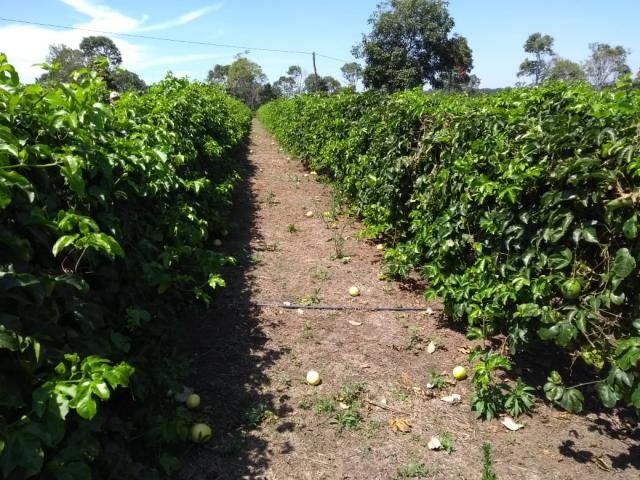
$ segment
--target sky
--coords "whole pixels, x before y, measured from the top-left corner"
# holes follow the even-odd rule
[[[17,69],[23,82],[31,81],[43,72],[35,65],[44,61],[50,44],[65,44],[76,49],[83,37],[98,34],[79,29],[108,31],[123,55],[123,67],[138,73],[148,84],[161,79],[169,69],[176,75],[203,81],[214,64],[230,64],[240,53],[262,66],[270,81],[275,81],[293,64],[300,65],[305,73],[313,72],[311,54],[260,51],[256,48],[318,53],[317,66],[319,75],[331,75],[343,81],[340,68],[346,61],[355,61],[350,49],[371,29],[367,22],[380,0],[219,0],[186,0],[170,2],[155,0],[0,0],[0,17],[39,23],[73,26],[75,30],[23,24],[0,20],[0,49]],[[581,62],[589,56],[589,43],[597,42],[621,45],[631,51],[627,62],[635,74],[640,67],[640,0],[450,0],[448,9],[456,24],[454,32],[466,37],[473,51],[474,73],[480,78],[482,87],[493,88],[513,85],[519,80],[516,75],[519,65],[525,57],[523,45],[529,33],[538,32],[551,35],[555,39],[554,50],[562,57]],[[208,43],[233,45],[246,48],[226,48],[120,36],[114,33],[159,37]]]

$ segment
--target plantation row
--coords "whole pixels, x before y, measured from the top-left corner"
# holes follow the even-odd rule
[[[285,147],[311,168],[328,175],[349,198],[353,209],[364,221],[366,236],[384,239],[390,247],[384,254],[389,276],[402,276],[417,268],[429,281],[428,297],[442,297],[447,314],[456,322],[465,322],[471,338],[486,338],[504,334],[511,353],[522,352],[541,341],[553,343],[567,354],[566,368],[578,358],[586,374],[579,380],[563,378],[558,371],[549,371],[544,390],[548,399],[573,412],[583,409],[584,391],[595,392],[605,407],[631,405],[640,410],[640,286],[637,264],[640,254],[638,231],[640,171],[640,91],[622,83],[615,88],[595,92],[588,86],[561,83],[506,91],[490,96],[450,95],[410,91],[394,94],[344,92],[331,96],[307,96],[271,102],[259,109],[258,116]],[[514,386],[497,380],[498,371],[511,369],[510,361],[496,352],[477,350],[471,356],[475,362],[473,408],[479,417],[490,418],[505,410],[517,415],[531,407],[531,390],[518,381]]]
[[[212,289],[225,284],[220,275],[222,266],[232,260],[211,246],[213,239],[225,234],[234,186],[239,181],[239,165],[232,160],[232,152],[241,145],[249,129],[250,111],[218,88],[168,77],[141,96],[128,96],[109,106],[104,82],[94,71],[77,71],[76,83],[49,86],[23,85],[5,56],[0,56],[0,476],[7,479],[38,478],[75,479],[100,478],[159,478],[153,463],[168,473],[176,467],[177,460],[170,455],[171,446],[185,439],[191,425],[190,415],[166,393],[175,386],[183,367],[168,353],[170,333],[180,327],[178,314],[190,303],[209,300]]]

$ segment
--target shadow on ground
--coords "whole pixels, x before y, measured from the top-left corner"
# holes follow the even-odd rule
[[[244,153],[246,169],[243,182],[238,188],[234,204],[233,223],[229,236],[223,240],[223,250],[237,259],[237,264],[227,268],[224,274],[227,286],[218,293],[211,306],[200,318],[184,319],[185,330],[184,349],[192,357],[192,372],[187,384],[201,395],[202,405],[196,416],[199,421],[207,422],[213,429],[213,439],[208,443],[192,447],[182,459],[183,469],[174,477],[178,480],[201,480],[251,478],[260,478],[268,468],[270,453],[265,442],[252,434],[252,427],[270,415],[287,416],[282,410],[285,400],[261,392],[261,388],[270,382],[263,372],[283,355],[287,353],[286,349],[271,349],[266,345],[267,340],[260,327],[259,312],[250,304],[254,285],[252,271],[256,256],[250,243],[261,244],[260,234],[256,227],[258,201],[253,195],[250,182],[255,170],[248,160],[248,147]]]

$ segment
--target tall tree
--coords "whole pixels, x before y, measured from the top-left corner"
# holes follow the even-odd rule
[[[343,75],[349,86],[354,89],[357,87],[358,82],[362,79],[363,73],[362,67],[359,63],[355,62],[349,62],[351,63],[346,63],[341,67],[341,71]]]
[[[559,57],[555,57],[551,62],[544,77],[549,80],[571,82],[586,81],[586,75],[580,65],[570,60]]]
[[[614,83],[620,76],[632,72],[626,62],[627,60],[628,51],[621,46],[612,47],[607,44],[597,43],[593,43],[589,45],[591,51],[591,55],[584,64],[584,69],[589,81],[594,87],[601,88],[607,85]]]
[[[287,75],[292,78],[295,86],[295,94],[302,94],[303,84],[303,77],[302,68],[297,65],[291,65],[287,71]]]
[[[67,82],[71,80],[71,74],[76,70],[85,66],[85,58],[83,52],[77,49],[73,49],[63,44],[55,45],[49,45],[49,52],[45,60],[46,63],[54,67],[43,74],[37,81],[44,83],[55,81]]]
[[[90,36],[82,39],[79,47],[88,63],[90,63],[97,58],[102,57],[107,59],[110,69],[113,69],[122,63],[122,56],[120,51],[113,41],[109,38],[104,36]]]
[[[222,85],[226,85],[229,72],[229,65],[224,65],[216,64],[212,70],[209,70],[207,77],[207,82],[211,84]]]
[[[295,81],[292,77],[288,76],[280,76],[278,80],[274,83],[274,87],[276,87],[287,97],[291,97],[295,94],[297,90],[297,86]]]
[[[256,109],[260,103],[260,93],[267,79],[260,66],[244,57],[238,57],[229,67],[227,81],[227,89],[229,93],[242,101],[252,109]]]
[[[469,73],[473,66],[472,52],[465,38],[454,34],[448,41],[448,47],[444,53],[445,59],[445,64],[448,65],[448,69],[438,73],[434,86],[448,90],[460,90],[467,89],[471,81],[471,77]]]
[[[517,75],[520,76],[532,77],[532,84],[537,85],[543,81],[547,70],[549,66],[549,57],[554,56],[553,45],[554,41],[553,37],[536,32],[530,35],[527,39],[524,45],[524,49],[526,53],[530,53],[534,55],[534,59],[526,58],[521,64]]]
[[[319,75],[313,74],[309,74],[305,79],[304,84],[304,88],[305,92],[310,93],[322,92],[325,93],[334,93],[340,89],[341,85],[338,80],[331,76],[327,76],[323,77]]]
[[[354,56],[365,59],[366,65],[363,72],[364,85],[371,88],[394,91],[422,86],[428,83],[437,88],[443,86],[443,80],[454,68],[460,68],[467,74],[472,65],[470,48],[468,57],[462,57],[450,52],[460,40],[453,40],[449,35],[455,24],[447,10],[448,2],[441,0],[388,0],[379,6],[369,20],[372,29],[353,50]]]
[[[135,73],[125,69],[117,68],[110,74],[110,81],[113,89],[119,92],[123,92],[134,91],[140,93],[147,91],[147,84]]]

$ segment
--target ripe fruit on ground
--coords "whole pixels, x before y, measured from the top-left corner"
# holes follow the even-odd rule
[[[197,423],[192,426],[191,431],[191,440],[196,443],[203,443],[207,441],[211,438],[212,434],[212,430],[207,424],[201,423]]]
[[[307,211],[305,215],[308,219],[309,218],[313,217],[314,214],[313,211],[309,210],[311,211]]]
[[[355,297],[360,295],[360,290],[358,287],[354,286],[353,286],[351,287],[350,287],[348,292],[350,296]]]
[[[452,373],[453,377],[457,380],[463,380],[467,378],[467,372],[464,366],[457,366],[453,369]]]
[[[220,239],[217,239],[213,240],[213,245],[216,247],[220,247],[222,245],[222,241]]]
[[[315,386],[319,385],[321,381],[320,376],[318,372],[314,370],[311,370],[307,372],[306,376],[306,380],[309,385]]]
[[[187,408],[192,409],[197,408],[200,404],[200,400],[201,402],[200,396],[197,394],[190,394],[187,398],[185,402]]]
[[[564,298],[570,300],[575,299],[581,294],[582,287],[579,281],[574,278],[572,278],[565,281],[561,286],[561,290]]]
[[[384,245],[382,244],[378,244],[377,243],[376,248],[379,251],[383,251],[384,249]]]

